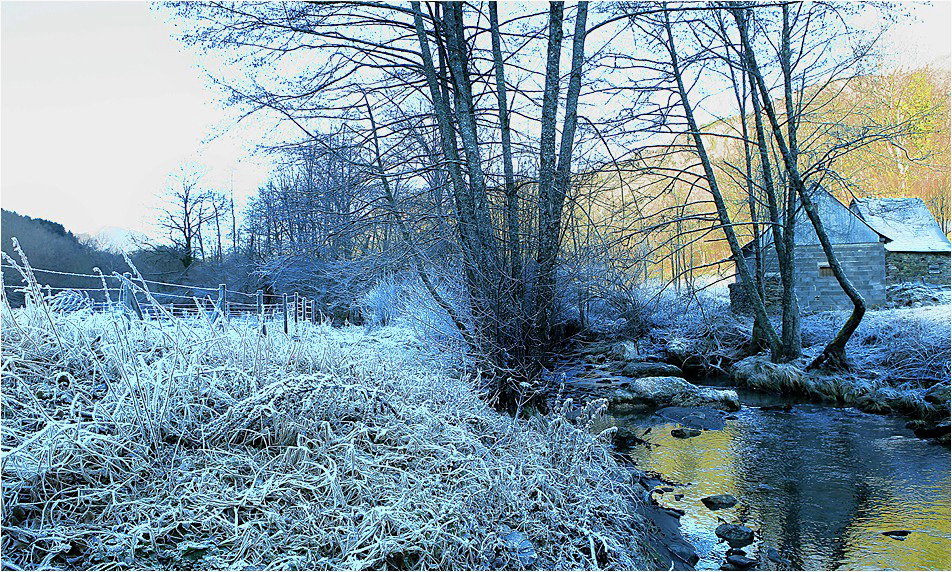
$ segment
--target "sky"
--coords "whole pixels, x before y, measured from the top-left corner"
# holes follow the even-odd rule
[[[198,57],[173,38],[165,15],[140,2],[3,2],[0,8],[0,132],[0,205],[7,209],[60,222],[75,233],[95,234],[105,227],[118,227],[153,234],[159,197],[169,186],[169,174],[185,162],[206,166],[205,184],[228,193],[233,186],[239,198],[249,195],[267,176],[267,161],[253,156],[255,138],[220,103],[222,97],[198,67]]]
[[[3,2],[0,11],[0,205],[6,209],[59,222],[75,233],[96,234],[102,230],[117,227],[156,236],[157,205],[170,184],[169,175],[186,162],[206,167],[205,185],[227,193],[233,189],[239,206],[267,179],[269,160],[253,150],[267,128],[253,121],[236,122],[235,111],[222,105],[222,93],[212,86],[200,67],[202,54],[186,48],[175,38],[166,14],[142,2]],[[949,54],[952,2],[906,3],[918,21],[897,25],[885,39],[897,62],[911,68]]]

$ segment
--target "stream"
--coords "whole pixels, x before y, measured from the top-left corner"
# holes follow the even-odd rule
[[[754,543],[743,548],[759,569],[849,569],[950,570],[950,449],[915,437],[902,418],[862,413],[852,408],[800,403],[737,389],[743,408],[734,414],[708,411],[715,422],[698,436],[685,439],[674,438],[670,432],[682,424],[699,426],[684,417],[694,411],[677,408],[659,413],[609,417],[610,422],[640,436],[652,445],[634,444],[622,448],[642,471],[654,472],[672,483],[673,490],[652,493],[659,504],[686,512],[680,520],[682,534],[694,546],[700,558],[697,569],[719,569],[729,546],[713,534],[720,520],[747,525],[757,533]],[[725,492],[739,499],[734,507],[713,511],[702,504],[701,498]],[[890,531],[909,531],[908,535],[883,535]]]

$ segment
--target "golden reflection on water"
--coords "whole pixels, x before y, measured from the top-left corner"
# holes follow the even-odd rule
[[[767,547],[777,548],[794,568],[823,570],[848,569],[950,570],[950,486],[948,449],[897,433],[904,431],[900,420],[828,413],[821,408],[784,414],[745,407],[736,421],[728,421],[724,430],[705,431],[698,437],[677,440],[670,433],[677,423],[654,425],[647,438],[656,448],[635,447],[629,452],[640,468],[655,471],[682,485],[656,498],[663,504],[688,512],[681,520],[682,530],[701,556],[700,568],[719,568],[727,548],[713,533],[720,520],[743,523],[759,532],[756,544],[746,548],[748,556],[759,559],[761,568],[773,564],[766,560]],[[734,508],[709,511],[699,499],[716,493],[730,493],[740,500]],[[890,530],[911,530],[903,541],[881,534]],[[632,424],[632,420],[612,419],[615,424]],[[643,420],[634,424],[647,427]],[[684,497],[674,501],[675,493]]]

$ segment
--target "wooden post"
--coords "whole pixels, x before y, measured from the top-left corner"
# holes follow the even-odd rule
[[[265,334],[264,317],[263,290],[258,289],[256,293],[257,308],[258,322],[259,326],[258,331],[263,335]]]
[[[285,336],[289,334],[288,306],[288,296],[285,292],[283,295],[283,302],[282,306],[283,310],[283,320],[284,330]]]
[[[294,318],[295,328],[297,327],[299,319],[299,309],[300,311],[299,302],[300,298],[298,292],[294,292]]]
[[[226,284],[219,284],[218,289],[218,298],[215,305],[212,322],[216,323],[220,318],[224,323],[224,319],[226,310]]]
[[[310,303],[311,307],[310,319],[312,324],[316,324],[316,301],[315,299],[311,299]]]
[[[131,309],[138,319],[143,319],[142,311],[134,294],[131,281],[131,273],[124,273],[121,284],[120,295],[126,306]]]

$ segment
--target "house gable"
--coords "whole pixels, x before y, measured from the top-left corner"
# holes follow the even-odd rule
[[[831,244],[863,244],[880,242],[881,238],[878,233],[846,206],[839,201],[829,192],[818,185],[813,188],[811,198],[816,208]],[[820,243],[814,228],[806,214],[801,207],[797,213],[795,229],[795,244],[800,245],[816,245]]]
[[[821,186],[815,185],[811,193],[811,198],[818,212],[831,244],[866,244],[883,242],[880,234],[849,208],[843,204]],[[802,207],[797,210],[794,229],[794,241],[797,246],[819,245],[820,241],[811,222]],[[765,229],[761,235],[762,249],[773,248],[772,233]],[[744,258],[752,257],[752,242],[743,246]]]

